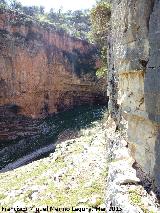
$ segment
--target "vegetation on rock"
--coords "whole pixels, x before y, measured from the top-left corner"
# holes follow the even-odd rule
[[[36,207],[42,209],[47,206],[72,208],[73,207],[78,207],[95,208],[104,205],[105,199],[105,187],[108,168],[107,167],[106,148],[105,133],[103,130],[103,123],[105,122],[105,118],[98,121],[91,122],[88,126],[88,120],[94,120],[97,116],[101,119],[101,111],[96,110],[80,113],[81,112],[76,110],[71,114],[63,114],[63,119],[67,119],[68,123],[67,128],[75,126],[80,129],[77,135],[67,140],[67,136],[63,140],[59,135],[59,140],[55,152],[48,157],[37,161],[32,162],[32,163],[17,169],[6,173],[0,174],[1,182],[0,205],[7,208],[12,207],[28,207],[29,211],[30,212],[36,212],[33,211]],[[69,212],[73,212],[70,208]],[[71,121],[68,117],[71,116]],[[29,209],[32,206],[33,210]],[[53,122],[55,122],[52,117]],[[69,130],[67,130],[68,134]]]
[[[102,61],[102,65],[97,72],[97,75],[100,76],[105,76],[107,73],[107,37],[110,26],[109,25],[109,21],[111,13],[111,4],[108,3],[108,0],[101,0],[99,1],[98,1],[96,6],[91,10],[90,17],[92,29],[90,32],[90,40],[98,45],[99,48],[101,53],[100,53]]]
[[[0,4],[0,8],[7,9],[18,12],[20,15],[17,20],[12,20],[14,25],[19,25],[24,24],[26,25],[31,24],[37,21],[46,29],[54,29],[61,33],[66,33],[77,38],[85,40],[89,42],[97,44],[99,51],[96,53],[101,56],[101,60],[100,65],[96,73],[98,77],[105,77],[107,72],[107,44],[106,42],[107,38],[107,34],[109,26],[108,21],[110,17],[110,5],[107,0],[103,0],[97,1],[97,5],[90,11],[86,10],[69,11],[65,12],[61,9],[55,11],[52,7],[49,12],[45,12],[45,8],[42,6],[24,6],[16,0],[6,1],[8,0],[3,0]],[[90,67],[87,68],[90,69]]]
[[[37,21],[41,23],[44,27],[48,25],[60,31],[62,31],[66,32],[71,35],[78,38],[88,40],[88,33],[90,29],[91,24],[89,18],[89,10],[80,10],[74,11],[68,10],[70,11],[64,12],[61,8],[57,11],[55,11],[52,7],[49,12],[45,12],[45,8],[42,6],[24,6],[19,2],[15,0],[8,1],[4,0],[0,3],[0,8],[4,8],[13,10],[32,18],[32,19]]]

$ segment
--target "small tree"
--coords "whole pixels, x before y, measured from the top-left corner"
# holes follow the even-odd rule
[[[0,8],[6,8],[7,6],[7,2],[5,0],[1,0],[0,4]]]
[[[108,0],[100,0],[102,1],[98,1],[96,6],[91,10],[90,17],[91,22],[92,30],[90,34],[90,39],[91,41],[96,43],[98,46],[101,52],[102,66],[99,71],[100,72],[104,75],[105,73],[106,75],[107,67],[107,37],[109,29],[109,22],[111,14],[111,6],[108,2]]]
[[[11,9],[16,10],[22,10],[22,4],[19,2],[15,0],[11,0],[10,3],[10,5]]]
[[[39,9],[40,14],[41,14],[45,15],[44,14],[45,7],[44,6],[40,6]]]

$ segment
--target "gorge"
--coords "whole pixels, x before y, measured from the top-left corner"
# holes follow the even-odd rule
[[[52,25],[42,24],[23,14],[10,10],[0,9],[0,69],[1,73],[0,80],[0,156],[2,160],[0,177],[2,181],[1,205],[8,206],[30,206],[43,208],[45,206],[68,207],[70,212],[72,207],[86,208],[85,212],[95,211],[108,212],[120,211],[124,213],[160,213],[160,207],[160,83],[159,64],[160,0],[101,0],[98,5],[98,9],[105,5],[107,9],[107,15],[105,36],[99,40],[105,38],[107,65],[105,77],[98,79],[95,74],[97,69],[102,63],[96,46],[81,39],[70,36],[62,30],[55,30]],[[16,158],[13,152],[16,151]]]
[[[6,11],[1,9],[0,13],[1,45],[1,57],[0,61],[1,71],[1,96],[0,103],[1,105],[14,104],[20,109],[22,114],[30,116],[34,118],[38,117],[42,117],[66,108],[82,103],[96,102],[96,98],[103,101],[104,97],[101,86],[103,84],[94,81],[94,72],[98,65],[97,50],[94,45],[90,45],[85,41],[71,37],[64,33],[55,31],[51,28],[45,29],[44,27],[23,15],[12,11]],[[93,75],[88,73],[93,73]]]
[[[65,32],[56,30],[51,26],[47,24],[44,26],[30,17],[12,10],[0,9],[0,68],[1,72],[0,77],[0,126],[0,145],[1,149],[0,154],[2,161],[0,167],[3,168],[7,164],[17,160],[25,155],[40,149],[44,151],[26,158],[21,165],[34,159],[39,156],[54,150],[53,146],[48,145],[54,141],[58,134],[68,128],[70,124],[66,127],[67,122],[61,114],[56,116],[57,112],[67,111],[74,114],[74,110],[70,112],[69,110],[82,105],[86,105],[86,110],[90,106],[97,104],[103,105],[107,103],[107,97],[105,87],[106,83],[104,79],[98,79],[95,72],[100,63],[97,47],[83,40],[69,36]],[[23,145],[23,149],[18,148]],[[65,118],[67,114],[64,113]]]

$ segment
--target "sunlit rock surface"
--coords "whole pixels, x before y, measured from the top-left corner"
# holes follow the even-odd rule
[[[113,0],[112,2],[111,29],[112,29],[108,40],[110,47],[110,53],[112,56],[110,59],[109,82],[109,90],[112,98],[109,105],[113,116],[119,121],[122,114],[128,122],[128,137],[129,145],[131,149],[131,153],[133,157],[147,174],[154,179],[154,184],[160,192],[160,121],[160,89],[159,60],[160,54],[159,50],[160,28],[159,22],[160,16],[160,2],[157,0],[152,0],[148,1],[144,0],[135,1],[125,0]]]
[[[52,113],[70,108],[76,105],[80,105],[88,103],[105,102],[106,95],[104,89],[104,82],[96,80],[95,72],[99,59],[97,56],[97,50],[95,46],[89,44],[85,41],[68,36],[66,33],[60,31],[56,31],[49,26],[43,26],[30,19],[22,14],[18,14],[17,12],[0,10],[0,92],[0,105],[8,105],[12,104],[17,105],[21,114],[29,116],[33,118],[42,117]]]

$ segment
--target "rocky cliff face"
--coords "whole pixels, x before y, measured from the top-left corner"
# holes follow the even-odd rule
[[[142,0],[113,0],[112,2],[111,29],[110,37],[108,35],[108,41],[110,57],[109,81],[110,103],[110,108],[113,116],[117,122],[117,126],[121,116],[122,115],[128,122],[128,140],[132,155],[137,162],[147,174],[154,179],[154,183],[159,191],[160,189],[160,111],[160,82],[159,59],[160,55],[159,48],[159,41],[160,37],[159,33],[160,29],[160,2],[157,0],[148,0],[150,1]]]
[[[94,73],[96,66],[96,48],[88,44],[87,42],[70,37],[63,32],[57,32],[49,27],[41,26],[23,15],[10,11],[0,10],[0,68],[1,72],[0,77],[0,105],[7,105],[12,104],[16,105],[18,110],[24,115],[35,117],[42,117],[54,112],[72,107],[73,106],[88,103],[93,103],[97,101],[102,101],[104,97],[104,93],[102,91],[101,83],[96,82]]]

